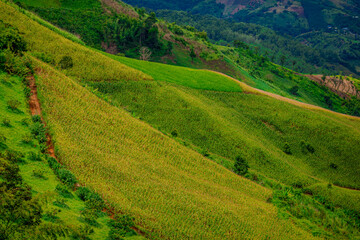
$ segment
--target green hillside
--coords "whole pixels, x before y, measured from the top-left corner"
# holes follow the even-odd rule
[[[220,239],[356,239],[360,237],[360,221],[358,202],[360,196],[359,163],[360,149],[357,145],[360,135],[360,118],[341,114],[252,88],[244,83],[218,73],[132,59],[103,53],[81,44],[71,34],[63,32],[29,13],[0,1],[0,19],[6,36],[8,30],[17,37],[0,37],[0,112],[2,117],[0,150],[13,149],[20,152],[35,152],[42,161],[33,161],[26,156],[25,162],[12,162],[8,154],[0,154],[0,179],[0,185],[15,190],[7,174],[12,169],[20,168],[19,174],[32,188],[31,196],[35,199],[45,193],[70,207],[51,205],[51,199],[36,216],[38,222],[33,222],[27,231],[21,223],[8,239],[42,239],[54,234],[60,239]],[[37,116],[26,126],[24,118],[30,119],[25,98],[31,95],[25,85],[34,77],[46,129]],[[240,69],[243,79],[259,86],[262,82],[244,68]],[[319,90],[303,83],[299,98],[316,101],[305,89]],[[284,80],[282,89],[279,84],[270,90],[288,95],[284,89],[292,85]],[[50,135],[54,145],[56,160],[45,153],[52,154],[46,133]],[[23,45],[10,45],[22,39],[27,43],[19,53],[13,50]],[[288,70],[278,68],[284,79],[295,74]],[[46,2],[56,9],[69,1]],[[19,101],[18,111],[13,111],[11,99]],[[70,9],[81,9],[82,4],[66,6]],[[4,212],[5,206],[0,197],[0,215]],[[34,146],[26,143],[25,135],[32,139]],[[229,54],[227,61],[239,67]],[[47,212],[51,210],[62,209],[59,213]],[[266,72],[272,66],[267,60]],[[4,218],[0,218],[0,232]],[[37,126],[44,130],[32,131]],[[73,198],[63,197],[68,192]],[[298,83],[305,80],[299,77]],[[265,87],[272,85],[264,82]]]

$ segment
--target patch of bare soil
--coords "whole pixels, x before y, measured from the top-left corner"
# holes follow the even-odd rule
[[[335,77],[329,76],[327,76],[323,81],[323,76],[321,75],[304,75],[309,79],[327,87],[333,92],[337,94],[341,97],[347,99],[352,96],[357,96],[355,97],[360,98],[360,91],[358,91],[352,82],[346,79],[340,79]]]
[[[130,8],[123,5],[119,2],[114,0],[101,0],[104,9],[107,13],[111,13],[108,8],[109,8],[114,11],[118,14],[124,14],[134,18],[138,18],[139,17],[138,13],[133,10]]]
[[[28,84],[31,91],[31,95],[29,98],[29,106],[31,114],[32,116],[37,115],[41,116],[42,121],[45,126],[46,126],[46,124],[43,118],[41,108],[40,102],[38,98],[36,82],[34,77],[35,76],[31,75],[27,77]],[[47,151],[50,156],[54,158],[56,158],[55,151],[53,143],[51,139],[51,137],[48,133],[46,134],[47,138],[47,147],[48,147]]]

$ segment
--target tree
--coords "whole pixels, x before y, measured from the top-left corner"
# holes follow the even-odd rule
[[[139,51],[140,56],[140,60],[147,61],[149,61],[152,54],[152,53],[149,48],[145,47],[141,47]]]
[[[299,87],[297,86],[292,86],[294,87],[290,88],[289,92],[293,95],[297,95],[295,96],[300,95],[298,93]]]
[[[284,55],[283,54],[280,58],[281,65],[283,66],[284,65],[286,60],[286,56]]]
[[[193,62],[194,58],[196,58],[196,53],[194,52],[194,48],[191,48],[190,52],[190,56]]]
[[[234,165],[234,172],[239,175],[243,176],[247,173],[248,173],[249,166],[246,160],[240,156],[237,156],[236,159],[236,161]]]

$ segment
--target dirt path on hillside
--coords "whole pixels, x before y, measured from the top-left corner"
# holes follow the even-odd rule
[[[36,82],[34,76],[33,77],[32,75],[27,77],[28,84],[31,91],[31,95],[29,98],[29,106],[31,113],[32,116],[36,115],[40,116],[43,123],[46,127],[46,124],[43,118],[41,108],[40,102],[38,98]],[[51,137],[48,133],[46,133],[47,139],[47,148],[48,146],[47,152],[50,156],[56,159],[55,151],[53,143]]]
[[[340,113],[329,110],[321,107],[306,103],[300,102],[296,100],[291,99],[272,93],[257,89],[248,85],[247,84],[236,79],[223,73],[218,72],[210,70],[207,70],[215,73],[225,76],[239,84],[245,92],[250,93],[264,95],[295,105],[303,108],[322,111],[332,113],[332,114],[345,117],[349,119],[353,119],[360,120],[360,117],[353,116]]]

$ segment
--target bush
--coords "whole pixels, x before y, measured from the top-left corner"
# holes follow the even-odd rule
[[[29,119],[28,118],[24,118],[21,120],[21,124],[25,126],[28,126],[29,124]]]
[[[339,169],[338,168],[338,165],[334,163],[332,163],[330,164],[330,168],[331,168],[335,170]]]
[[[48,157],[48,164],[52,170],[53,169],[56,172],[62,168],[61,163],[60,165],[56,159],[52,157]]]
[[[37,154],[33,152],[29,152],[27,158],[32,161],[41,161],[43,160],[41,154]]]
[[[77,182],[76,178],[69,170],[61,168],[57,172],[57,174],[60,180],[65,184],[71,187],[73,187]]]
[[[248,173],[249,166],[246,160],[240,156],[237,156],[236,159],[234,166],[234,172],[239,175],[243,176]]]
[[[41,169],[35,169],[37,170],[33,170],[32,176],[33,176],[37,178],[43,179],[47,179],[45,176],[45,171]]]
[[[59,65],[61,69],[68,69],[72,68],[74,64],[73,65],[73,61],[72,57],[68,56],[64,56],[64,58],[63,56],[61,60],[60,60],[58,65]]]
[[[283,148],[283,152],[289,155],[291,155],[292,154],[290,146],[288,143],[285,143]]]
[[[9,127],[11,127],[11,123],[10,119],[6,118],[4,118],[2,122],[4,126]]]
[[[27,45],[25,41],[22,36],[21,37],[18,31],[18,30],[9,25],[5,24],[1,21],[0,32],[0,50],[8,49],[13,52],[18,54],[27,50]]]
[[[33,115],[32,117],[32,121],[35,123],[42,123],[42,120],[40,115]]]
[[[14,111],[14,110],[18,110],[19,105],[22,104],[17,100],[14,99],[7,101],[8,107],[10,109]]]
[[[92,193],[93,192],[89,189],[85,187],[79,187],[76,192],[77,196],[83,201],[87,201],[90,197]]]
[[[133,218],[126,215],[116,215],[113,220],[109,220],[109,225],[111,229],[109,233],[109,239],[114,240],[122,239],[126,236],[133,236],[137,235],[135,231],[131,228],[134,227],[134,220]]]
[[[31,134],[26,134],[22,136],[22,142],[28,144],[32,142],[32,138],[33,139]]]
[[[177,130],[173,130],[171,133],[172,137],[177,137],[178,135],[178,134]]]
[[[40,122],[35,122],[31,127],[30,129],[32,134],[34,134],[34,135],[41,145],[41,143],[46,143],[47,141],[46,130],[44,125]]]
[[[74,197],[72,193],[70,192],[66,186],[62,184],[58,184],[55,189],[56,192],[60,195],[65,198],[72,198]]]
[[[102,211],[105,207],[106,209],[106,205],[104,201],[100,195],[96,193],[85,187],[79,187],[76,192],[77,196],[83,201],[85,201],[88,207],[94,209],[98,210],[96,211]]]
[[[316,152],[315,151],[314,147],[308,143],[304,142],[306,141],[301,141],[300,146],[301,144],[301,148],[303,152],[304,153],[308,153],[306,152],[312,153]]]

